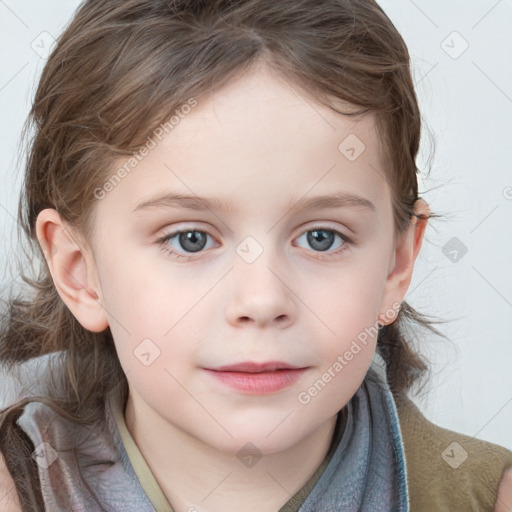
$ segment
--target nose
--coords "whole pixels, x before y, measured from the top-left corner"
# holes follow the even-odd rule
[[[297,312],[297,307],[295,295],[290,284],[290,272],[280,271],[277,265],[262,255],[254,262],[249,264],[242,260],[237,261],[231,275],[233,288],[231,296],[226,308],[226,318],[231,325],[239,327],[245,325],[252,324],[257,327],[274,326],[280,328],[285,328],[291,325],[295,320]]]

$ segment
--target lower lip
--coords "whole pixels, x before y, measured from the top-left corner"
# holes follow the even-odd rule
[[[251,373],[245,372],[217,371],[204,369],[211,375],[225,384],[240,391],[250,394],[266,394],[279,391],[288,387],[295,383],[303,374],[308,368],[301,368],[299,369],[288,369],[265,372]]]

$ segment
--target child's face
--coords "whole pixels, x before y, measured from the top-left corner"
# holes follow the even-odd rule
[[[391,322],[408,285],[389,272],[401,262],[395,251],[391,193],[386,181],[373,117],[351,120],[305,98],[261,68],[191,108],[169,134],[165,135],[141,162],[96,204],[96,229],[89,264],[99,298],[130,385],[131,400],[148,421],[162,419],[210,445],[234,452],[249,441],[266,453],[294,445],[326,423],[349,401],[363,380],[376,346],[376,324],[379,313]],[[286,379],[249,377],[215,373],[211,369],[243,362],[262,363],[279,361],[305,370],[286,373]],[[350,201],[343,205],[292,210],[298,203],[333,194],[354,194],[373,205]],[[137,205],[163,193],[194,196],[189,202],[163,201],[152,207],[136,209]],[[201,198],[230,202],[230,210],[197,208]],[[156,240],[177,230],[200,232],[181,237],[158,244]],[[353,241],[345,242],[336,231]]]

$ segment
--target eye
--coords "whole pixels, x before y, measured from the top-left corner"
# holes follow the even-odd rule
[[[162,250],[178,258],[190,258],[189,254],[197,253],[205,249],[208,241],[208,237],[212,238],[207,232],[194,229],[185,229],[172,232],[158,239],[156,243],[160,245]],[[186,254],[181,254],[183,250]]]
[[[335,243],[336,238],[338,238],[340,243],[339,243],[334,247],[334,251],[327,254],[328,257],[336,255],[347,249],[352,242],[350,239],[338,231],[322,226],[316,226],[303,233],[297,240],[305,240],[309,246],[318,252],[325,252],[332,248]]]
[[[191,260],[194,254],[212,247],[215,244],[208,244],[208,238],[213,239],[211,235],[204,231],[191,228],[187,229],[176,230],[161,237],[155,242],[160,246],[161,250],[169,254],[178,259]],[[328,258],[339,254],[348,248],[352,243],[350,239],[338,231],[324,226],[315,226],[302,234],[296,240],[305,240],[314,251],[322,254],[323,258]],[[329,251],[335,244],[334,251]],[[338,237],[338,244],[335,243]]]

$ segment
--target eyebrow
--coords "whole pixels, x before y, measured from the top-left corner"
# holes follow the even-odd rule
[[[134,213],[143,210],[162,208],[181,208],[199,211],[204,211],[208,210],[219,211],[230,213],[236,212],[236,208],[233,202],[229,200],[225,200],[209,197],[201,197],[194,195],[182,194],[169,192],[155,195],[143,201],[138,203],[132,211]],[[371,201],[358,195],[345,192],[339,192],[328,195],[324,195],[308,198],[304,197],[292,202],[287,209],[291,212],[297,212],[305,210],[315,210],[348,207],[365,209],[376,214],[376,207]]]

